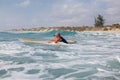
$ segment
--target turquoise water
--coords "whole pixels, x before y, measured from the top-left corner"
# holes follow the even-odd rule
[[[27,33],[18,33],[4,32],[0,32],[0,80],[51,80],[120,80],[120,34],[118,33],[95,32],[73,32],[61,31],[61,35],[63,35],[66,39],[78,41],[77,42],[76,44],[57,44],[51,45],[23,43],[18,40],[22,38],[22,39],[41,40],[48,40],[53,39],[54,36],[53,36],[56,31],[49,31],[51,32]]]

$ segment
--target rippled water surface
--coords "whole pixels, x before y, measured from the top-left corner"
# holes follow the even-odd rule
[[[119,33],[115,33],[95,32],[73,32],[61,31],[61,35],[65,36],[63,37],[69,40],[74,40],[78,42],[75,44],[56,44],[52,45],[42,44],[37,44],[23,43],[18,40],[22,38],[22,39],[41,40],[48,40],[53,38],[55,36],[53,36],[56,31],[50,31],[50,32],[30,33],[16,33],[4,32],[0,32],[0,80],[51,80],[120,80],[120,35]]]

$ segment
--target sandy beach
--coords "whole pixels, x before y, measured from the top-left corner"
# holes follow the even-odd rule
[[[55,30],[58,31],[64,31],[77,32],[105,32],[116,33],[120,33],[120,25],[119,24],[115,25],[116,24],[108,26],[100,27],[88,27],[90,26],[82,27],[73,27],[69,26],[65,27],[67,26],[61,27],[40,27],[36,28],[24,29],[25,28],[19,29],[15,29],[9,30],[7,31],[14,32],[25,32],[23,33],[28,32],[46,32]]]

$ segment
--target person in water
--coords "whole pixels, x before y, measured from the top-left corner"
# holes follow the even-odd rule
[[[49,41],[49,43],[55,42],[53,43],[63,42],[67,44],[68,42],[59,34],[61,33],[57,33],[56,32],[55,37],[54,39]]]

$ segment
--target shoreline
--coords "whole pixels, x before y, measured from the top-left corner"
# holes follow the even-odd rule
[[[117,30],[104,31],[100,30],[94,31],[74,31],[64,30],[60,30],[63,31],[76,32],[99,32],[112,33],[120,33],[120,30],[118,31],[119,30],[115,31]],[[3,31],[1,32],[5,32],[18,33],[41,33],[53,31],[54,30],[49,30],[51,31]],[[57,31],[57,30],[56,29],[56,31]]]
[[[77,32],[105,32],[116,33],[120,33],[120,25],[119,24],[115,25],[115,24],[111,26],[109,25],[110,26],[98,27],[90,27],[86,26],[82,27],[69,27],[71,26],[63,27],[43,27],[33,28],[27,29],[21,28],[23,29],[16,29],[8,30],[5,32],[18,32],[19,34],[19,32],[23,33],[28,32],[47,32],[55,30],[56,31],[64,31]]]

